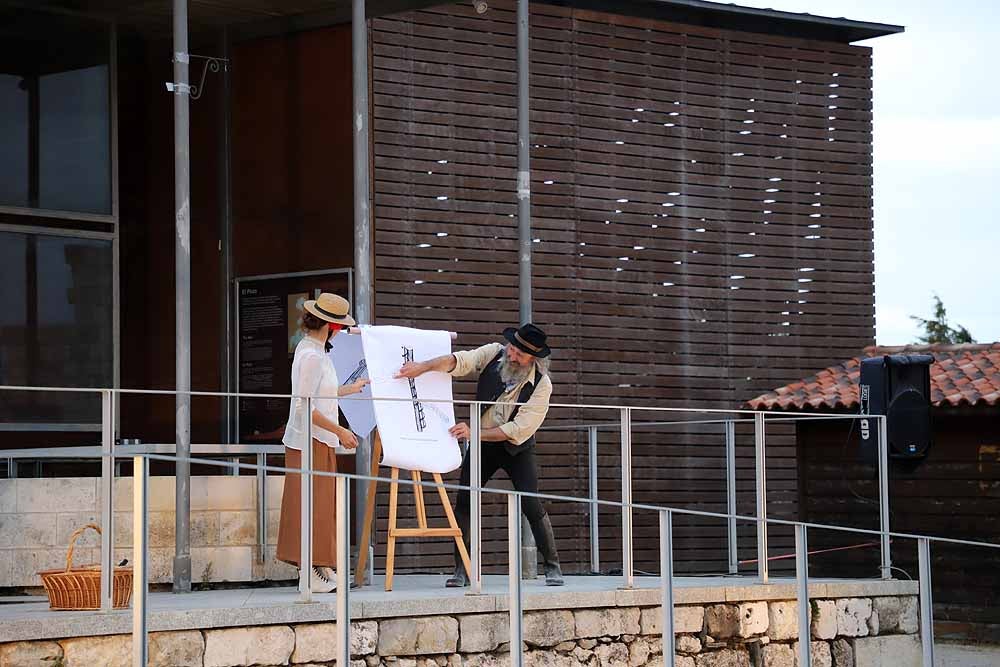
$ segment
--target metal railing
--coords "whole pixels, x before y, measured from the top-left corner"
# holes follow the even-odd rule
[[[998,549],[1000,545],[891,532],[888,521],[887,455],[885,417],[867,417],[879,421],[879,463],[880,527],[879,531],[768,518],[766,483],[766,425],[768,421],[800,421],[820,416],[776,417],[748,410],[696,410],[673,408],[554,404],[550,408],[619,410],[622,474],[622,501],[601,500],[596,493],[596,431],[615,424],[582,425],[588,430],[591,490],[587,498],[483,488],[480,473],[480,415],[485,403],[474,401],[423,401],[470,405],[470,486],[444,484],[446,489],[470,491],[471,594],[482,593],[482,492],[507,495],[508,509],[511,647],[521,647],[520,506],[522,497],[590,505],[592,534],[591,553],[593,566],[599,506],[613,507],[622,513],[622,586],[634,587],[632,512],[639,510],[659,513],[664,665],[673,665],[673,516],[681,515],[724,520],[727,526],[730,568],[735,562],[735,527],[739,521],[752,523],[757,529],[758,580],[768,582],[767,532],[771,524],[794,527],[797,593],[799,603],[800,665],[811,665],[808,611],[808,532],[810,528],[880,536],[882,579],[889,579],[891,564],[889,546],[891,537],[918,541],[922,648],[927,666],[933,664],[933,636],[930,575],[930,542],[938,542]],[[302,449],[301,469],[266,465],[265,451],[254,451],[258,458],[255,464],[181,457],[164,452],[170,445],[116,447],[113,435],[115,394],[174,395],[171,391],[9,387],[0,386],[0,391],[50,391],[99,392],[102,396],[102,444],[99,452],[75,450],[77,454],[102,458],[102,492],[101,591],[102,609],[110,612],[113,563],[113,493],[114,463],[117,458],[133,458],[134,569],[133,622],[135,665],[146,665],[148,601],[148,489],[150,461],[186,462],[231,469],[253,469],[261,481],[268,472],[302,475],[301,512],[301,542],[299,596],[304,603],[312,600],[309,578],[312,554],[312,485],[315,475],[335,477],[337,500],[337,622],[341,665],[349,661],[349,528],[350,522],[349,489],[352,480],[390,481],[384,477],[313,470],[311,446]],[[636,503],[632,496],[632,441],[633,429],[674,424],[707,424],[724,424],[727,468],[727,512],[723,513]],[[756,509],[754,516],[742,516],[735,512],[735,424],[752,420],[754,426]],[[726,415],[720,419],[632,423],[632,412],[645,412]],[[285,398],[293,396],[190,391],[191,396]],[[236,445],[222,454],[243,453],[248,446]],[[417,482],[400,479],[401,484],[436,486],[433,482]],[[512,652],[512,664],[521,665],[519,651]],[[303,397],[307,402],[307,414],[311,414],[312,397]],[[25,455],[40,450],[19,450],[12,454]],[[58,456],[65,457],[68,452],[60,448]],[[846,419],[857,416],[822,417]]]

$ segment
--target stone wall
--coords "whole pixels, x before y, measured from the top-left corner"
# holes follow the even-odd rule
[[[196,476],[191,479],[191,539],[192,577],[195,582],[238,582],[295,579],[296,570],[274,559],[283,477],[267,477],[266,497],[268,514],[265,559],[261,561],[257,535],[257,495],[256,478],[252,476]],[[42,586],[36,571],[63,566],[71,533],[77,528],[88,523],[100,524],[101,486],[99,478],[0,479],[0,588]],[[149,547],[151,583],[170,583],[174,552],[174,477],[150,477]],[[114,540],[117,559],[132,558],[132,478],[121,478],[114,482]],[[77,564],[97,563],[100,558],[100,539],[94,531],[88,531],[78,541],[74,559]]]
[[[610,607],[589,609],[551,609],[525,612],[523,622],[525,664],[534,667],[650,667],[662,664],[660,607]],[[491,667],[509,664],[508,615],[504,612],[358,620],[352,623],[352,667]],[[679,606],[674,610],[678,667],[796,667],[797,602],[779,600]],[[916,597],[909,595],[812,600],[811,610],[813,664],[817,667],[919,667],[921,660]],[[229,667],[286,665],[303,666],[333,665],[337,646],[334,622],[309,623],[151,633],[149,667]],[[0,644],[0,667],[130,667],[131,636],[111,636]]]

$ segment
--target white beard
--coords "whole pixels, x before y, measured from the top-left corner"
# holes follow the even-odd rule
[[[501,379],[507,387],[515,386],[522,383],[527,380],[531,372],[532,366],[522,366],[511,361],[505,354],[502,358],[500,364],[500,371]]]

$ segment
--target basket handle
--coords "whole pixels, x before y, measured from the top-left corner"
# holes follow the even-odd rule
[[[93,523],[89,523],[75,530],[71,535],[66,560],[66,567],[65,571],[69,571],[72,569],[73,557],[77,539],[88,529],[93,529],[100,535],[102,532],[99,526]]]

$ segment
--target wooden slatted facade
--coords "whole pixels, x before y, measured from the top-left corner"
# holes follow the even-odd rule
[[[549,332],[554,348],[554,402],[725,409],[854,353],[874,341],[871,49],[834,43],[746,33],[536,4],[531,9],[531,128],[534,321]],[[456,329],[462,349],[498,339],[499,331],[518,320],[515,4],[504,0],[478,16],[467,3],[380,18],[372,21],[375,323]],[[646,429],[635,434],[635,500],[725,512],[723,430],[714,425]],[[587,496],[587,450],[585,432],[548,430],[539,436],[543,491]],[[794,428],[768,429],[768,496],[772,516],[795,517],[798,497]],[[723,523],[678,521],[678,571],[725,571],[726,557]],[[587,514],[582,508],[548,504],[568,570],[587,569]],[[613,427],[600,433],[600,497],[620,498],[618,431]],[[739,510],[753,512],[753,432],[740,427]],[[490,499],[485,514],[486,564],[498,564],[505,553],[504,510]],[[412,569],[441,571],[450,564],[450,548],[442,543],[400,547]],[[656,571],[657,530],[654,516],[636,514],[637,568]],[[602,513],[603,568],[620,567],[619,518]],[[546,426],[617,421],[618,412],[553,410]],[[775,531],[771,555],[791,551],[791,534]],[[753,531],[746,530],[740,553],[752,558]],[[458,397],[472,398],[471,383],[458,385]],[[664,417],[636,410],[636,422]]]

